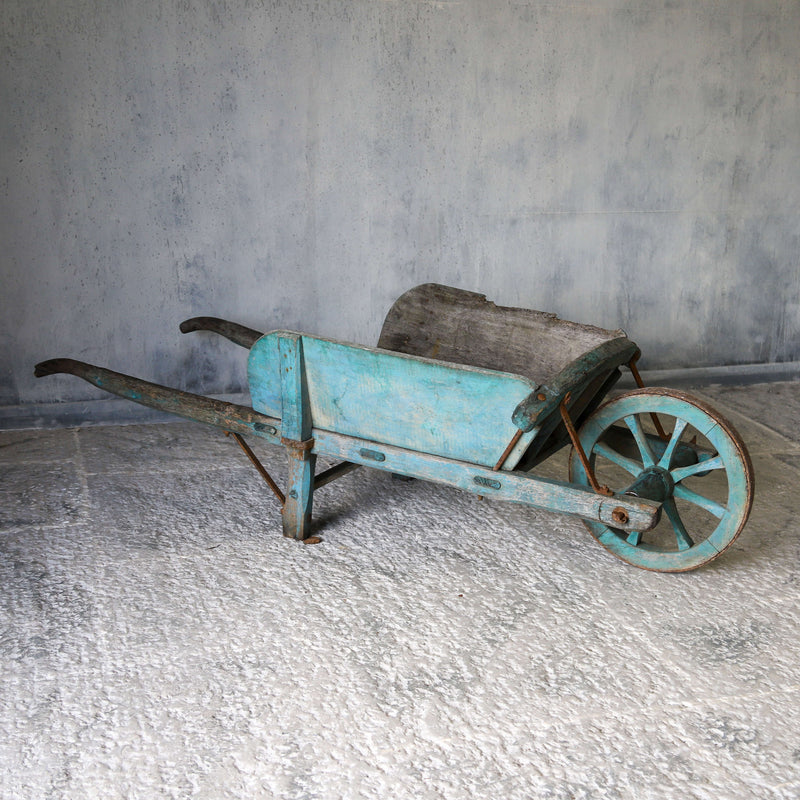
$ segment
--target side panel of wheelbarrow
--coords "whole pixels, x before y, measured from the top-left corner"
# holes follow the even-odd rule
[[[397,299],[387,313],[377,346],[404,353],[512,373],[526,377],[538,385],[547,398],[536,422],[537,433],[531,445],[516,465],[526,471],[570,441],[560,417],[558,405],[569,394],[568,408],[577,427],[601,403],[620,375],[618,367],[631,359],[638,349],[621,330],[611,330],[561,319],[553,313],[496,305],[481,294],[428,282],[413,288]]]
[[[456,460],[494,467],[519,429],[511,422],[514,409],[538,387],[530,381],[514,375],[462,366],[451,365],[426,359],[302,335],[303,369],[313,427]],[[282,419],[280,337],[300,335],[274,331],[259,339],[251,348],[248,371],[253,409]],[[504,463],[507,469],[513,467],[536,433],[531,431],[522,435]]]

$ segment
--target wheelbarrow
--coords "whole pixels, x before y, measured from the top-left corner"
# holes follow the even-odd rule
[[[248,375],[252,408],[161,386],[71,359],[53,359],[36,365],[37,377],[67,372],[126,399],[221,429],[237,439],[280,501],[284,535],[299,540],[320,541],[311,531],[313,491],[361,466],[449,485],[470,493],[579,517],[599,543],[616,556],[637,567],[666,572],[688,571],[714,559],[734,543],[749,516],[754,490],[753,471],[746,448],[732,426],[705,403],[685,393],[663,388],[644,388],[636,366],[640,349],[622,332],[562,320],[553,314],[494,305],[483,295],[435,284],[423,284],[403,294],[388,311],[376,348],[278,329],[266,334],[218,318],[198,317],[181,323],[181,332],[212,331],[249,350]],[[281,490],[246,443],[245,435],[285,447],[289,463],[286,491]],[[537,475],[537,467],[569,444],[568,481]],[[640,388],[606,399],[626,366]],[[339,462],[316,475],[318,455]]]

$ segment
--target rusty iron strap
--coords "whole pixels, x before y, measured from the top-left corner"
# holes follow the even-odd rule
[[[286,447],[290,455],[296,458],[305,460],[310,452],[313,448],[315,443],[313,438],[302,440],[298,440],[282,437],[280,441],[282,445]]]
[[[639,359],[641,355],[641,351],[637,351],[637,352],[628,364],[629,369],[630,369],[638,388],[644,388],[644,383],[637,368],[636,363]],[[650,415],[659,437],[664,441],[668,441],[669,437],[665,431],[656,413],[651,412]]]
[[[570,394],[568,392],[558,407],[565,427],[573,445],[578,455],[591,486],[596,493],[607,496],[613,495],[613,492],[606,486],[601,486],[597,480],[593,470],[579,439],[578,435],[567,408],[567,404],[570,398]]]
[[[246,442],[239,433],[233,432],[225,431],[226,436],[232,435],[253,464],[259,473],[279,500],[282,507],[285,503],[285,496]]]
[[[518,429],[514,435],[495,466],[493,467],[493,471],[499,471],[513,449],[518,442],[523,433],[522,429]]]

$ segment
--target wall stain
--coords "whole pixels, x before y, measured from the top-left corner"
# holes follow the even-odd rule
[[[150,4],[145,13],[132,4],[42,3],[8,0],[2,59],[8,75],[0,132],[4,199],[10,212],[0,219],[3,294],[0,318],[0,403],[11,405],[93,397],[90,387],[34,380],[29,366],[51,354],[55,330],[67,356],[91,351],[101,365],[113,357],[131,373],[144,374],[170,314],[228,290],[249,317],[280,307],[284,313],[273,322],[348,339],[367,328],[360,315],[380,284],[381,297],[393,298],[409,287],[412,274],[498,296],[552,299],[563,317],[629,328],[651,368],[786,361],[800,358],[800,290],[797,255],[798,162],[795,156],[799,118],[794,44],[800,24],[800,4],[782,0],[756,12],[747,4],[713,3],[699,15],[668,3],[504,5],[491,11],[466,3],[341,3],[210,0]],[[267,254],[271,265],[269,286],[250,268]],[[124,343],[113,332],[124,324],[141,334]],[[205,274],[192,267],[198,253],[207,260]]]

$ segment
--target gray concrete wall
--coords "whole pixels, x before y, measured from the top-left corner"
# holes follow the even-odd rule
[[[0,406],[101,397],[102,393],[74,378],[33,379],[32,365],[45,357],[71,356],[185,388],[210,392],[238,391],[244,384],[243,352],[210,336],[180,337],[177,322],[198,313],[227,317],[258,328],[288,327],[371,343],[393,298],[428,279],[483,292],[499,302],[556,311],[564,317],[625,329],[643,348],[649,368],[800,360],[800,4],[794,0],[595,0],[426,2],[201,0],[3,0],[0,82],[0,242]]]

